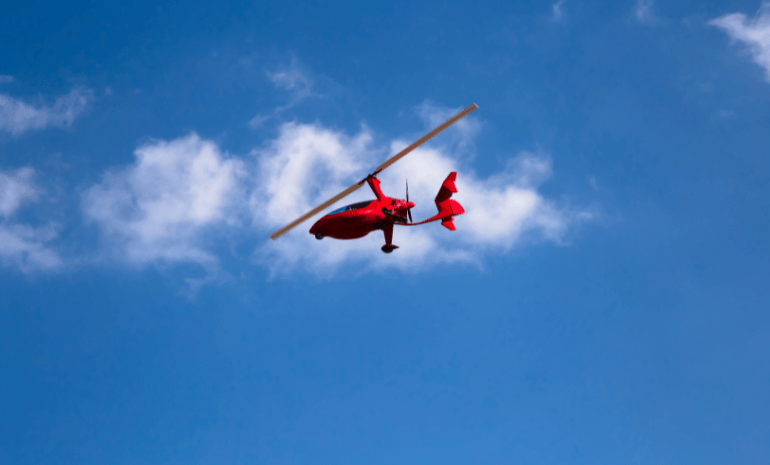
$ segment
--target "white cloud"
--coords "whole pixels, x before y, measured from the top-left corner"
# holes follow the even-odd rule
[[[0,262],[3,266],[15,268],[26,273],[42,270],[48,270],[59,268],[63,263],[58,253],[48,245],[52,241],[58,236],[57,228],[53,224],[42,227],[34,227],[16,222],[11,220],[25,204],[35,202],[38,198],[41,192],[39,188],[34,181],[34,171],[29,168],[22,168],[15,171],[6,172],[0,171]]]
[[[314,207],[315,199],[333,196],[349,184],[340,189],[336,188],[371,167],[368,162],[374,158],[371,145],[372,137],[366,128],[360,134],[352,138],[316,125],[285,123],[280,130],[280,135],[263,149],[254,152],[259,158],[258,181],[252,194],[250,203],[256,223],[273,225],[284,221],[286,217],[297,217]]]
[[[0,260],[4,266],[16,268],[25,273],[30,273],[35,271],[56,269],[61,267],[64,263],[56,250],[46,245],[58,236],[57,229],[53,226],[39,228],[18,224],[7,225],[0,223]]]
[[[318,242],[307,231],[320,214],[277,240],[268,242],[256,251],[256,259],[270,268],[272,274],[283,274],[299,267],[327,277],[343,265],[362,270],[396,268],[406,271],[415,271],[441,263],[480,263],[484,254],[490,251],[505,251],[527,240],[549,240],[560,242],[573,222],[590,217],[587,213],[561,208],[541,195],[536,189],[551,175],[551,161],[542,155],[523,153],[511,158],[505,170],[487,178],[478,177],[464,164],[463,138],[455,136],[452,146],[458,149],[421,147],[381,174],[382,188],[391,196],[403,198],[405,178],[409,181],[410,199],[418,204],[413,210],[415,221],[435,215],[436,208],[433,200],[445,177],[452,171],[458,171],[456,199],[465,207],[466,213],[456,219],[457,231],[450,232],[437,223],[414,227],[396,227],[393,242],[402,248],[387,256],[379,250],[384,241],[382,232],[376,231],[361,239],[350,241],[327,239]],[[259,161],[251,203],[256,226],[267,235],[357,181],[387,157],[407,145],[408,141],[394,141],[387,152],[373,146],[371,133],[365,128],[353,137],[318,126],[289,123],[282,126],[278,138],[254,153]],[[339,205],[374,197],[365,185]],[[425,117],[425,106],[420,106],[417,111]]]
[[[5,84],[14,82],[14,78],[12,76],[6,75],[0,75],[0,84]]]
[[[275,108],[271,113],[256,116],[248,123],[252,128],[256,128],[262,125],[266,121],[292,108],[309,97],[318,96],[315,92],[313,80],[302,70],[296,59],[292,59],[291,63],[288,67],[271,72],[266,73],[267,77],[273,84],[277,88],[290,92],[290,98],[287,104]]]
[[[136,162],[127,168],[107,172],[102,182],[88,189],[83,196],[85,215],[100,227],[111,250],[117,257],[139,266],[153,262],[175,263],[184,262],[196,263],[208,268],[217,267],[218,259],[205,242],[209,235],[238,224],[238,209],[246,206],[245,197],[240,189],[240,180],[243,175],[243,162],[222,153],[216,143],[202,139],[195,134],[171,141],[153,141],[135,150]]]
[[[31,130],[42,129],[50,126],[57,127],[65,127],[71,125],[77,117],[85,111],[93,97],[93,91],[86,89],[74,89],[68,94],[57,98],[53,106],[35,106],[5,94],[0,94],[0,131],[7,131],[14,135],[18,135]]]
[[[594,175],[588,175],[586,179],[587,179],[588,184],[595,190],[600,190],[598,183]]]
[[[294,62],[291,67],[280,71],[272,72],[267,72],[268,77],[275,86],[287,90],[296,91],[301,94],[305,94],[309,93],[312,87],[312,80],[302,72],[299,69]]]
[[[718,119],[730,119],[734,118],[738,115],[735,111],[726,109],[719,109],[714,113],[714,117]]]
[[[554,21],[558,21],[562,19],[564,14],[562,10],[562,6],[566,0],[559,0],[559,1],[553,4],[552,7],[552,18]]]
[[[7,217],[12,216],[23,203],[34,200],[38,197],[39,191],[33,181],[35,171],[30,168],[21,168],[15,171],[7,173],[0,171],[0,216]]]
[[[638,21],[644,23],[653,23],[657,21],[657,19],[654,14],[654,4],[653,0],[637,0],[633,10],[635,16]]]
[[[767,80],[770,81],[770,2],[764,2],[753,19],[748,19],[743,13],[735,13],[726,15],[715,19],[709,22],[710,25],[717,27],[725,31],[733,40],[737,40],[743,42],[748,48],[754,62],[761,66],[765,71]]]

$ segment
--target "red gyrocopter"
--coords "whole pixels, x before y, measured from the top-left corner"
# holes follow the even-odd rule
[[[353,204],[334,210],[317,221],[311,228],[309,232],[319,240],[328,237],[339,239],[354,239],[362,237],[376,230],[383,230],[386,244],[380,249],[387,254],[399,247],[392,243],[394,225],[414,226],[441,220],[442,225],[451,230],[456,230],[452,218],[465,212],[463,208],[457,201],[450,198],[457,190],[455,186],[456,172],[450,173],[443,183],[435,199],[439,213],[428,219],[417,223],[412,222],[411,208],[415,206],[409,199],[407,183],[405,200],[392,198],[385,195],[380,188],[379,173],[448,127],[478,108],[477,104],[472,104],[385,162],[365,178],[305,214],[272,234],[270,239],[276,239],[309,218],[360,188],[367,183],[374,193],[377,199]]]

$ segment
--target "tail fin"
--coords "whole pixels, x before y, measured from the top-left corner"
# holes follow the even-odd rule
[[[453,217],[465,213],[463,207],[456,201],[451,198],[452,194],[457,192],[455,184],[457,173],[452,171],[448,176],[443,183],[435,199],[438,210],[438,214],[430,218],[420,222],[406,224],[406,226],[415,226],[431,222],[440,220],[442,225],[451,230],[457,230],[453,222]]]
[[[437,205],[451,197],[453,193],[457,193],[457,189],[455,185],[457,174],[456,172],[451,172],[444,181],[436,197],[435,201]]]
[[[456,201],[451,199],[452,193],[457,193],[457,189],[455,185],[455,181],[457,176],[457,172],[452,172],[447,177],[443,183],[435,199],[436,204],[439,212],[434,218],[440,218],[442,225],[451,230],[457,230],[453,222],[453,217],[464,213],[463,207]]]

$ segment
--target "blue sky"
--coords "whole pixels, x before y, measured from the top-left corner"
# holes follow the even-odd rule
[[[770,277],[768,165],[770,106],[770,5],[755,1],[690,2],[560,0],[555,2],[415,3],[305,2],[138,3],[130,6],[23,2],[4,5],[0,28],[0,464],[437,463],[616,464],[766,464],[770,459]],[[357,179],[456,110],[476,102],[480,110],[382,174],[384,190],[401,197],[407,177],[417,220],[434,214],[433,198],[448,171],[458,170],[458,199],[466,210],[453,233],[435,224],[395,232],[396,253],[381,254],[381,234],[353,242],[312,239],[305,225],[273,243],[268,234]],[[349,203],[371,196],[360,189]]]

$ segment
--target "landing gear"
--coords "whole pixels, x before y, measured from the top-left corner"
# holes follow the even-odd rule
[[[391,222],[390,224],[386,224],[383,228],[385,239],[385,246],[384,244],[381,249],[384,253],[388,254],[399,247],[393,244],[392,245],[393,225]]]
[[[398,245],[389,244],[391,245],[385,244],[381,249],[383,252],[388,254],[392,252],[394,250],[400,247],[396,246]]]
[[[318,240],[322,240],[324,237],[325,236],[321,233],[319,232],[315,234],[315,238]]]

